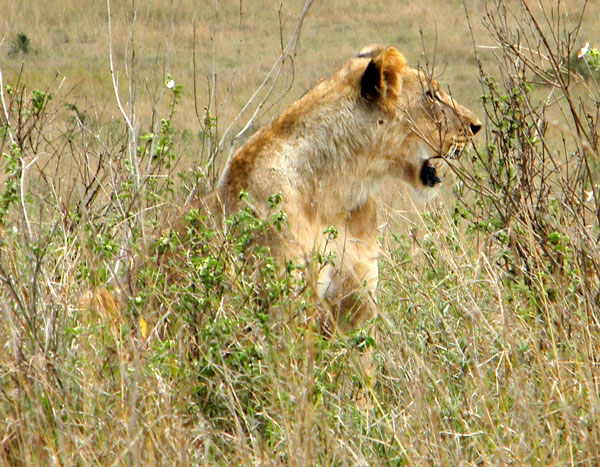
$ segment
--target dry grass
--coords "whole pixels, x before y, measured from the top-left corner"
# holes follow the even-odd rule
[[[196,132],[198,121],[190,117],[210,103],[208,88],[215,70],[218,80],[212,111],[224,122],[229,122],[243,106],[277,57],[280,50],[280,24],[285,38],[289,36],[304,2],[300,0],[289,1],[281,6],[260,2],[243,3],[233,2],[218,3],[218,12],[212,1],[200,7],[194,2],[185,0],[171,3],[151,1],[137,6],[135,18],[128,3],[118,2],[112,5],[114,47],[122,99],[128,96],[127,71],[124,58],[132,48],[136,55],[133,65],[138,80],[135,84],[140,126],[149,119],[164,77],[169,73],[184,86],[186,98],[182,102],[175,120],[178,128]],[[322,75],[346,60],[366,44],[373,42],[397,45],[413,66],[435,61],[439,81],[449,85],[457,100],[474,109],[479,106],[480,91],[472,80],[478,72],[462,2],[457,0],[433,6],[423,1],[401,6],[390,3],[361,0],[352,2],[317,2],[311,9],[300,44],[301,53],[295,58],[294,77],[290,92],[263,113],[262,122],[267,120],[308,88]],[[106,5],[102,2],[83,0],[76,3],[59,1],[50,9],[42,9],[34,2],[0,2],[3,18],[1,33],[5,36],[3,69],[7,82],[20,82],[30,88],[55,90],[59,83],[69,102],[84,111],[118,118],[109,70]],[[478,46],[492,46],[481,21],[485,11],[485,2],[468,3]],[[594,19],[600,12],[600,6],[593,4],[588,6],[581,36],[594,40],[596,33]],[[7,57],[7,52],[18,33],[25,33],[30,41],[30,54]],[[494,62],[493,49],[480,49],[483,62],[491,67]],[[565,2],[568,10],[575,15],[579,9],[578,2]],[[280,90],[286,90],[291,80],[289,71]],[[518,2],[505,2],[518,12]],[[195,77],[192,65],[195,52],[197,67]],[[196,103],[193,98],[194,80],[197,92]]]
[[[518,0],[501,3],[511,7],[506,31],[482,26],[485,1],[468,4],[479,59],[484,71],[496,77],[496,85],[480,76],[462,2],[397,4],[360,1],[315,2],[305,21],[295,59],[284,63],[280,80],[254,125],[258,126],[368,42],[397,44],[412,64],[436,62],[435,72],[459,100],[486,116],[486,134],[448,187],[446,202],[416,209],[402,198],[381,209],[388,220],[381,239],[385,253],[381,265],[379,339],[375,351],[379,379],[368,395],[370,406],[359,407],[356,395],[364,386],[355,357],[365,343],[362,334],[323,340],[312,319],[318,311],[309,286],[292,274],[276,273],[267,255],[250,241],[269,225],[243,213],[218,226],[204,210],[188,212],[179,231],[164,230],[165,217],[179,215],[186,200],[210,189],[217,171],[209,162],[216,153],[218,165],[229,149],[226,143],[215,153],[224,131],[264,78],[290,36],[304,2],[247,2],[230,2],[140,3],[134,20],[130,2],[112,3],[113,49],[122,103],[134,129],[128,129],[116,103],[110,72],[106,3],[86,0],[75,3],[60,0],[44,10],[34,2],[0,2],[5,39],[0,54],[4,84],[0,136],[1,163],[0,222],[0,462],[9,465],[85,464],[493,465],[594,465],[599,462],[598,357],[600,350],[599,294],[598,75],[590,72],[587,82],[572,75],[563,87],[550,61],[515,49],[494,39],[494,31],[506,37],[518,30],[546,55],[566,58],[560,48],[569,38],[555,24],[544,24],[538,5],[531,5],[542,31],[532,31]],[[595,28],[600,5],[589,5],[573,47],[586,40],[598,46]],[[531,83],[533,70],[547,72],[554,86]],[[28,53],[11,51],[20,32],[29,38]],[[579,1],[564,2],[571,26],[576,23]],[[561,37],[546,50],[539,40],[554,31]],[[167,89],[164,84],[168,72],[182,88]],[[104,291],[121,289],[121,307]],[[251,108],[232,129],[237,132],[252,114]],[[492,20],[503,15],[488,3]],[[427,61],[421,47],[420,28],[423,32]]]

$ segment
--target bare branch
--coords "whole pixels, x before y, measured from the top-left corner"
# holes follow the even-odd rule
[[[307,0],[299,17],[293,34],[285,47],[259,86],[237,115],[232,121],[224,132],[211,160],[207,163],[209,168],[214,163],[216,155],[221,152],[231,131],[248,109],[253,106],[261,93],[267,86],[272,78],[274,81],[269,90],[256,106],[255,110],[250,118],[239,132],[235,136],[231,142],[232,148],[236,141],[245,134],[248,129],[252,126],[265,103],[269,98],[280,75],[282,65],[287,58],[294,56],[304,20],[312,3],[312,0]]]

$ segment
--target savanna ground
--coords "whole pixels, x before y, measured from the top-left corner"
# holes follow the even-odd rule
[[[7,465],[184,464],[386,465],[600,464],[600,418],[599,226],[600,212],[598,4],[575,1],[437,2],[313,1],[296,36],[304,2],[114,2],[58,0],[50,4],[1,0],[0,204],[0,462]],[[197,201],[211,189],[230,151],[317,80],[370,42],[396,45],[412,63],[430,71],[485,122],[485,132],[447,180],[442,200],[415,207],[401,187],[390,187],[382,204],[379,338],[375,343],[360,334],[324,340],[315,324],[318,311],[310,283],[277,268],[251,240],[279,216],[263,222],[243,212],[219,224]],[[370,391],[355,363],[364,346],[373,346],[378,378]],[[165,218],[184,215],[177,229],[166,228]],[[582,59],[576,53],[587,40],[592,46]],[[368,404],[357,404],[357,394],[367,391]],[[119,306],[105,290],[120,291]]]

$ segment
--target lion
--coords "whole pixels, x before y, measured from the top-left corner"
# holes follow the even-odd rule
[[[327,305],[329,317],[326,321],[343,332],[355,331],[378,314],[375,293],[378,281],[377,197],[387,182],[401,181],[408,184],[418,199],[431,200],[439,190],[447,159],[456,159],[483,126],[473,112],[460,105],[444,92],[436,81],[423,72],[409,67],[403,55],[394,46],[368,45],[330,76],[323,79],[285,111],[256,133],[230,157],[218,184],[217,193],[226,215],[235,213],[248,203],[239,193],[246,192],[256,216],[266,216],[272,204],[266,201],[276,193],[287,220],[287,228],[267,240],[272,254],[282,262],[309,265],[318,251],[335,259],[317,268],[316,293]]]

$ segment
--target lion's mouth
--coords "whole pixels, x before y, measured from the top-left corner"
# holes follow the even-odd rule
[[[436,168],[431,161],[431,159],[429,159],[424,162],[420,172],[420,176],[421,180],[424,185],[429,187],[433,187],[439,183],[441,183],[441,180],[437,173],[437,169]]]
[[[459,158],[465,148],[461,145],[453,145],[445,155],[437,155],[426,160],[424,162],[421,169],[420,176],[422,182],[425,186],[433,187],[442,182],[436,167],[432,161],[439,160],[446,161]]]

